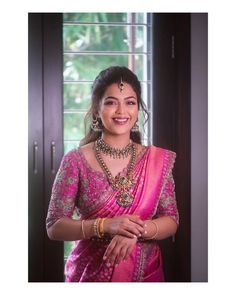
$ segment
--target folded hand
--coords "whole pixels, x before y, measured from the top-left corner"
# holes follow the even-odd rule
[[[108,264],[118,266],[118,265],[122,260],[126,260],[128,258],[132,251],[137,241],[136,237],[131,238],[123,237],[125,236],[116,235],[111,241],[107,248],[103,257],[104,260],[106,260]]]
[[[143,234],[145,230],[144,226],[144,222],[141,220],[139,216],[133,215],[124,215],[120,216],[111,218],[107,218],[104,223],[104,229],[105,233],[107,233],[113,236],[114,235],[120,235],[125,236],[131,238],[135,237],[133,236],[139,237]]]

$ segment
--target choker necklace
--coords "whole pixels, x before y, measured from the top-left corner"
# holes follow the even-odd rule
[[[114,148],[109,145],[101,138],[99,138],[96,142],[97,148],[98,146],[99,151],[106,155],[108,155],[111,157],[115,158],[119,158],[123,157],[123,159],[127,157],[132,153],[132,145],[133,145],[132,141],[125,147],[121,149],[117,148]]]
[[[99,140],[97,140],[94,147],[95,151],[95,155],[97,160],[107,177],[114,190],[119,190],[119,192],[116,196],[116,200],[117,204],[123,207],[130,207],[134,200],[134,197],[129,191],[134,184],[135,182],[133,177],[133,173],[136,157],[136,149],[134,143],[131,143],[131,157],[130,161],[128,165],[127,174],[126,176],[121,176],[120,173],[114,177],[112,175],[110,171],[101,156],[101,149],[99,144]]]

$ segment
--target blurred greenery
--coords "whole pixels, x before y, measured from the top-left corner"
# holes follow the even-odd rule
[[[84,118],[86,113],[84,112],[78,113],[80,112],[76,113],[64,113],[64,140],[79,140],[83,138],[85,133]]]
[[[64,141],[64,152],[65,154],[73,149],[78,147],[79,145],[79,141],[75,140],[76,141]]]
[[[64,27],[63,31],[64,37],[64,51],[126,51],[126,52],[130,51],[129,46],[131,46],[129,39],[130,30],[131,26],[113,26],[105,25],[101,26],[89,25],[69,25]],[[133,49],[135,52],[139,52],[144,51],[144,42],[143,38],[145,27],[143,26],[134,27],[135,45]]]
[[[93,81],[99,73],[101,71],[110,66],[119,65],[128,67],[129,63],[129,55],[90,55],[89,53],[85,55],[67,54],[64,55],[64,81]],[[134,55],[134,70],[140,81],[144,79],[143,75],[144,75],[143,69],[144,65],[144,55]]]
[[[128,22],[130,14],[131,13],[65,13],[64,12],[63,17],[64,22],[70,21],[87,22]],[[144,14],[142,13],[135,13],[135,22],[138,23],[143,23],[144,21]]]
[[[65,242],[64,243],[64,258],[68,257],[71,251],[73,246],[73,242],[67,241]]]
[[[86,110],[90,107],[91,99],[91,91],[92,83],[77,83],[75,84],[64,84],[64,108],[65,110],[76,109],[80,109]]]

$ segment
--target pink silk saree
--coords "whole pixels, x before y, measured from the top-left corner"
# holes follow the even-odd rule
[[[175,153],[170,151],[152,146],[144,148],[137,158],[134,171],[135,183],[130,192],[135,196],[133,204],[129,207],[125,208],[118,205],[115,198],[117,192],[112,189],[104,173],[94,170],[89,164],[79,148],[71,151],[63,157],[60,168],[54,182],[51,199],[49,206],[47,220],[47,229],[59,219],[66,216],[71,218],[75,209],[81,220],[85,219],[94,219],[100,217],[112,217],[127,214],[139,215],[144,220],[157,218],[161,216],[170,216],[178,225],[179,219],[174,188],[174,181],[172,175],[172,170],[175,159]],[[110,241],[106,239],[90,238],[91,239],[75,241],[73,249],[65,265],[65,282],[163,282],[164,280],[160,248],[157,241],[138,241],[129,257],[126,261],[122,261],[117,267],[110,266],[103,260],[103,256]],[[120,174],[124,174],[128,171],[124,169]]]

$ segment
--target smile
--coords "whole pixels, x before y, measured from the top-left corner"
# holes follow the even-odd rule
[[[116,123],[121,125],[126,124],[129,119],[130,118],[113,118],[113,121]]]

